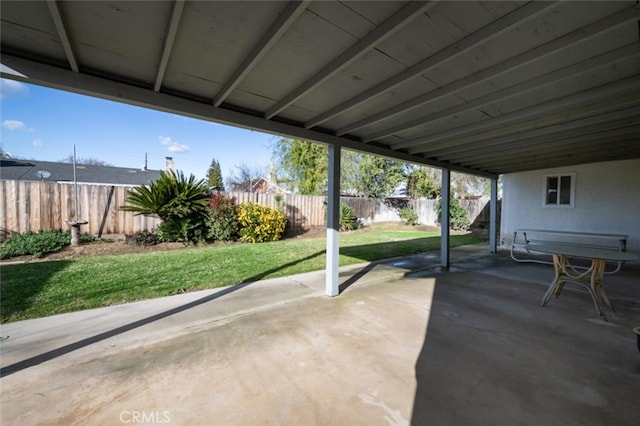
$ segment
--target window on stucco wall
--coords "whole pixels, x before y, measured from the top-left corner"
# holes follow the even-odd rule
[[[575,198],[575,173],[564,173],[566,174],[545,175],[545,189],[543,201],[543,205],[546,207],[573,207]]]

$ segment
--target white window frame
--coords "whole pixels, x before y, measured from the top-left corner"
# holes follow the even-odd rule
[[[562,173],[545,174],[543,177],[542,206],[546,208],[574,208],[575,202],[576,172],[564,172]],[[560,204],[558,196],[558,202],[554,204],[548,204],[547,201],[548,190],[549,190],[547,186],[549,178],[558,178],[558,182],[560,182],[561,177],[569,176],[571,178],[570,189],[570,200],[569,204]]]

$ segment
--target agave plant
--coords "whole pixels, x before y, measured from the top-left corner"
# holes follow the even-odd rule
[[[208,206],[208,199],[207,188],[204,180],[198,180],[192,175],[187,179],[182,172],[162,171],[157,181],[152,182],[147,186],[140,186],[131,190],[125,204],[121,209],[127,211],[131,211],[141,215],[156,215],[163,220],[173,217],[188,217],[195,213],[201,213],[206,214]]]
[[[160,174],[160,178],[146,186],[140,186],[131,190],[125,204],[121,209],[134,212],[139,215],[157,215],[163,222],[172,224],[171,229],[182,229],[182,232],[170,232],[162,239],[182,241],[197,239],[200,234],[200,230],[194,229],[194,232],[185,233],[184,229],[188,222],[189,228],[198,228],[200,222],[204,228],[205,217],[207,217],[209,196],[207,192],[207,186],[204,180],[197,180],[192,174],[187,179],[182,172],[167,171]],[[185,222],[185,226],[180,223]]]
[[[361,224],[355,215],[352,207],[343,202],[340,202],[339,209],[339,222],[340,230],[346,230],[348,231],[355,230],[361,227]]]

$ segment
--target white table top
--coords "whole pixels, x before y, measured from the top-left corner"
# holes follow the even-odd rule
[[[590,259],[598,259],[614,261],[634,261],[639,259],[639,257],[632,253],[610,250],[598,248],[564,244],[554,244],[547,243],[543,244],[527,244],[525,247],[529,250],[543,253],[564,255],[574,257]]]

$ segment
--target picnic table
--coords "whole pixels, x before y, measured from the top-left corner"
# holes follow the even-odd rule
[[[541,260],[534,258],[524,258],[516,256],[516,249],[522,250],[529,254],[533,254],[531,248],[538,244],[565,244],[583,247],[588,247],[601,248],[615,250],[624,252],[626,249],[628,235],[624,234],[600,233],[576,231],[555,230],[543,229],[521,228],[513,230],[513,239],[511,247],[511,255],[512,259],[518,262],[529,262],[547,264],[553,264],[552,261]],[[605,274],[613,274],[621,270],[623,262],[619,260],[614,270],[609,271],[605,271]]]
[[[606,261],[612,261],[621,262],[638,260],[638,256],[632,253],[612,250],[602,248],[586,247],[576,245],[558,244],[546,243],[548,244],[530,244],[528,248],[534,251],[552,255],[555,272],[555,276],[542,300],[542,307],[548,303],[552,295],[559,297],[563,289],[565,282],[574,282],[582,285],[587,288],[600,315],[607,322],[607,318],[602,308],[602,303],[613,312],[614,308],[606,293],[604,285],[604,276]],[[570,258],[578,258],[592,260],[589,268],[585,270],[579,270],[570,262]]]

